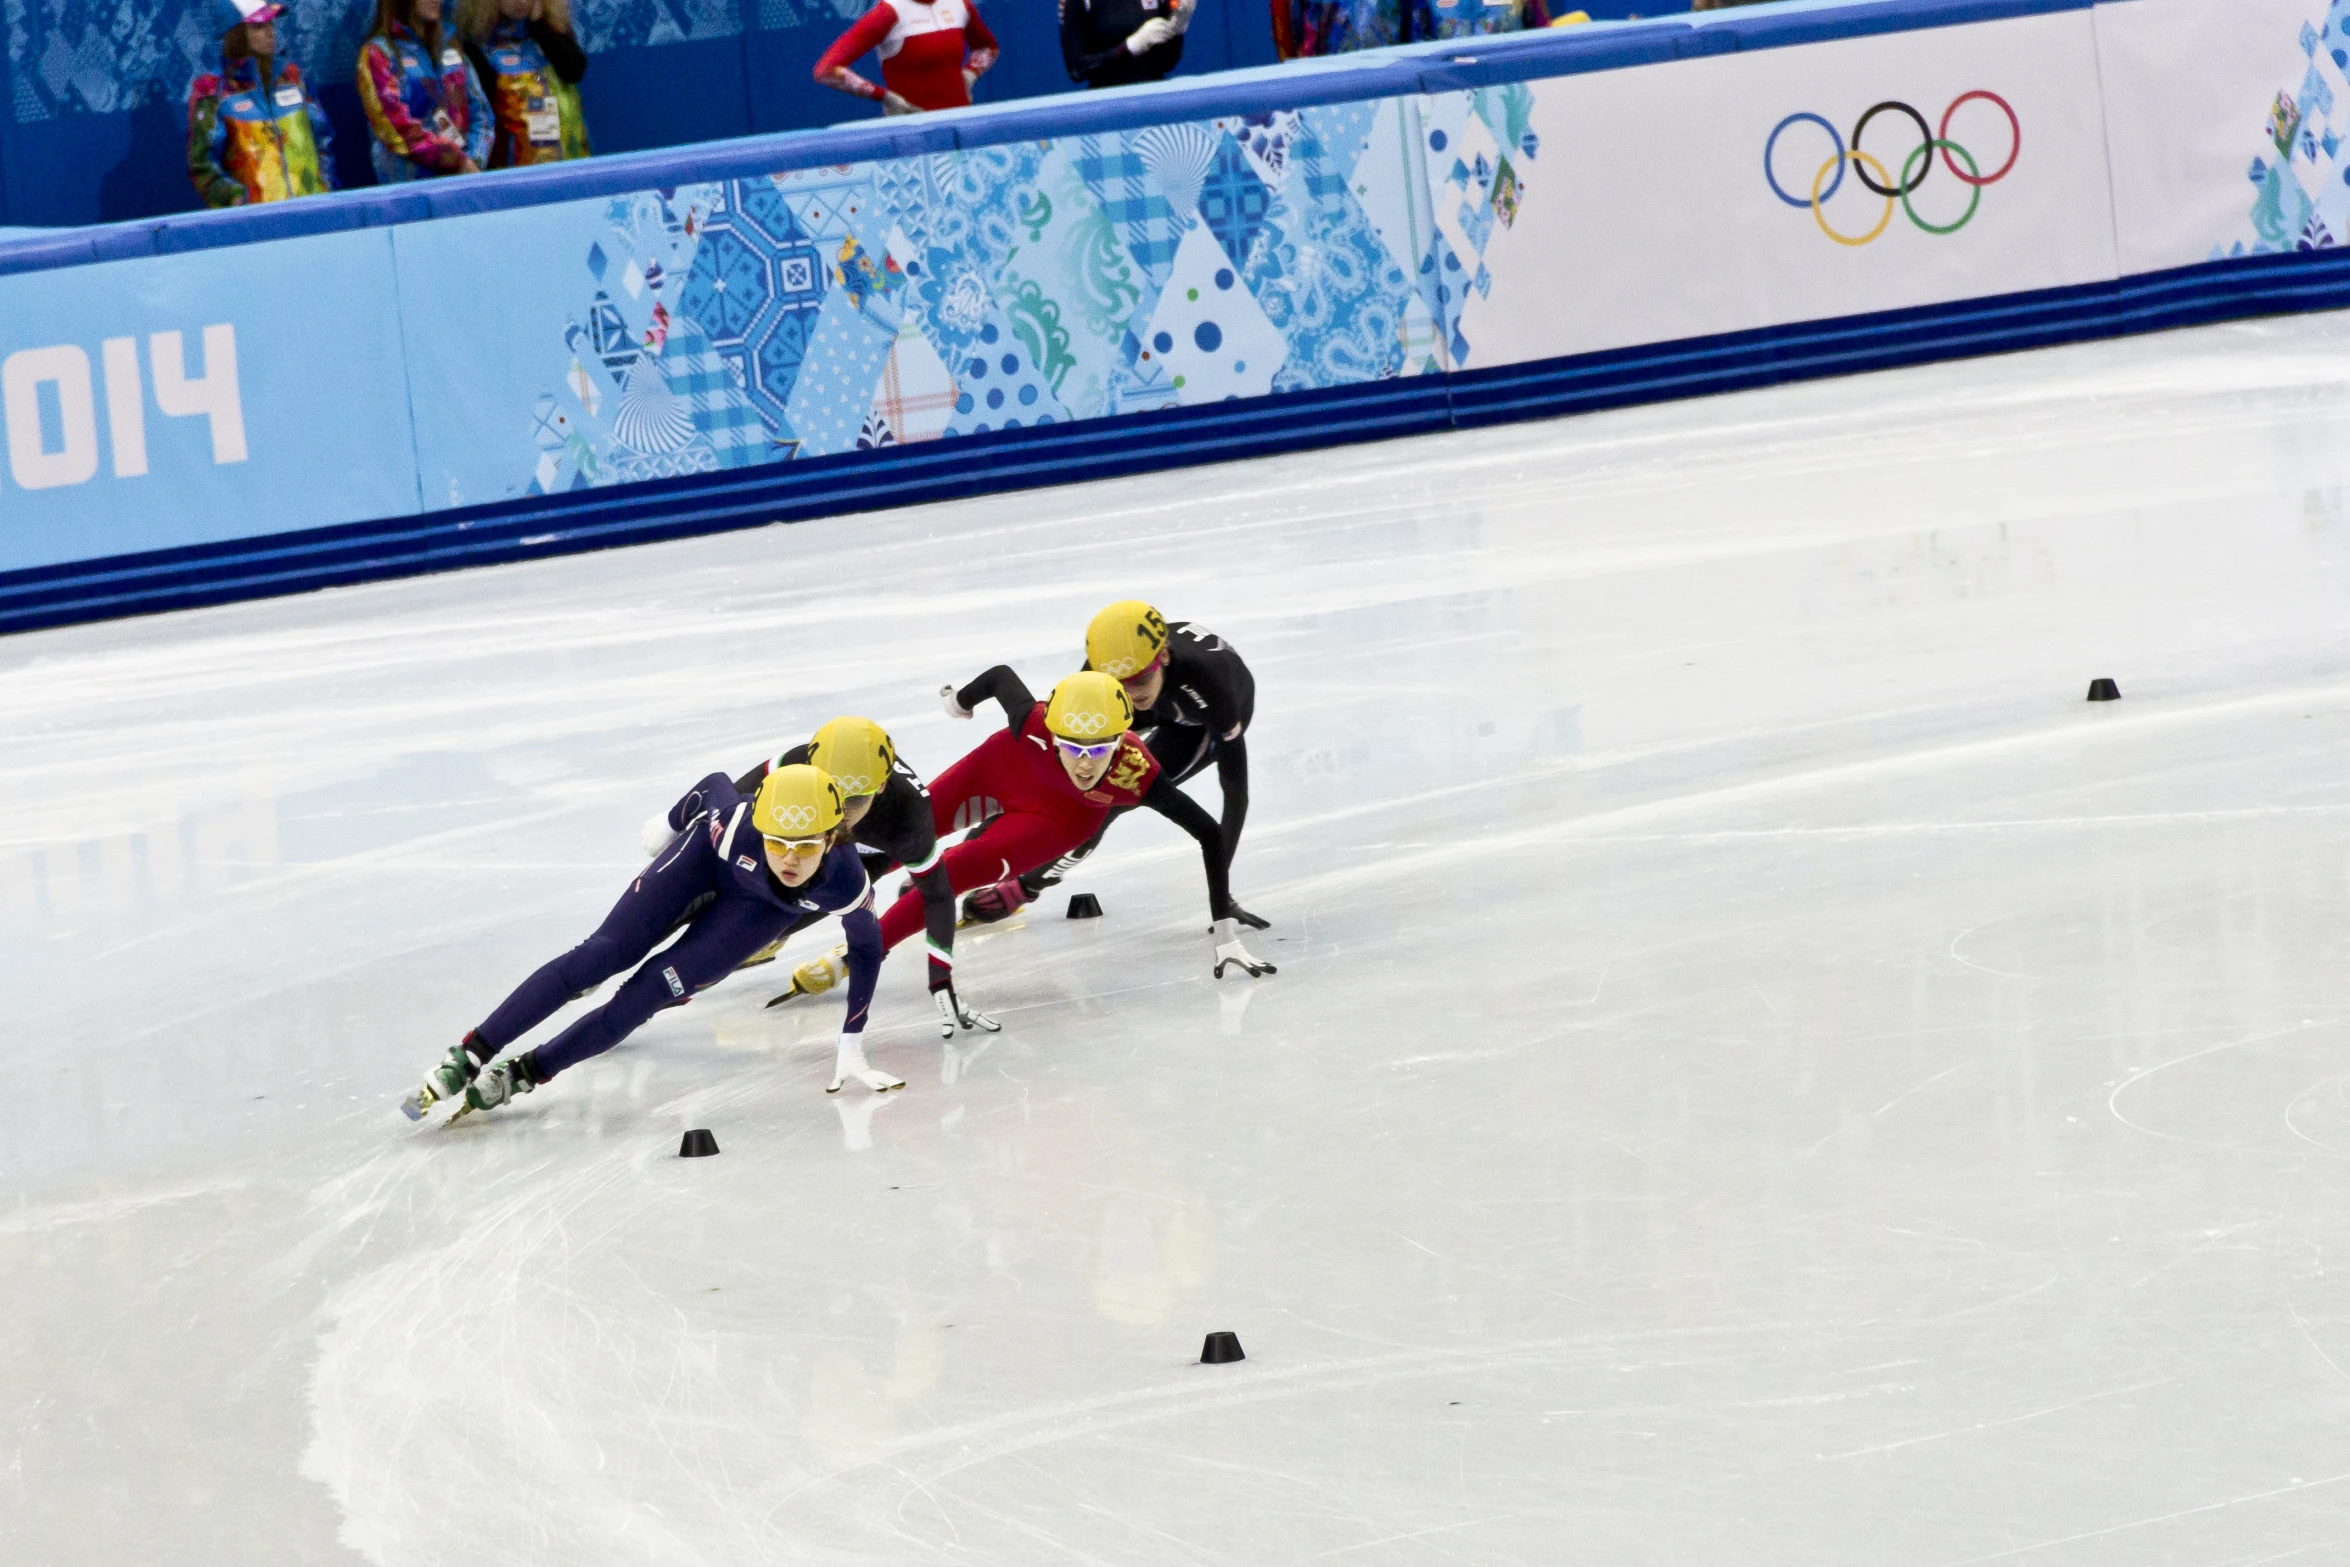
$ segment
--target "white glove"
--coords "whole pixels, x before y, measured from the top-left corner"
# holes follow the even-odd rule
[[[1125,41],[1125,47],[1131,54],[1139,56],[1176,36],[1176,27],[1165,18],[1155,17],[1140,25]]]
[[[973,711],[960,705],[957,699],[956,687],[950,682],[940,688],[941,703],[948,716],[959,719],[970,719],[973,715]]]
[[[1181,35],[1186,33],[1197,8],[1197,0],[1179,0],[1172,17],[1172,29],[1175,34]]]
[[[848,1079],[852,1078],[878,1093],[903,1088],[904,1082],[870,1067],[862,1052],[861,1034],[844,1033],[839,1037],[835,1076],[825,1092],[837,1093]]]
[[[908,100],[893,91],[885,91],[882,98],[885,117],[916,114],[922,111]]]
[[[1001,1023],[962,1004],[950,982],[933,991],[932,995],[940,1014],[942,1037],[952,1039],[958,1027],[967,1030],[976,1028],[990,1033],[1001,1032]]]
[[[1276,966],[1255,957],[1242,944],[1235,919],[1227,917],[1214,922],[1213,931],[1215,960],[1214,975],[1220,979],[1228,965],[1235,965],[1252,978],[1278,973]]]
[[[642,827],[640,841],[644,852],[649,858],[658,856],[668,845],[676,835],[676,830],[670,826],[666,814],[658,814],[647,819]]]

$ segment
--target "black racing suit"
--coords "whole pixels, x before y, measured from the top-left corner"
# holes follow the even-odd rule
[[[940,860],[944,848],[937,840],[928,790],[901,759],[852,834],[866,871],[876,886],[889,871],[903,865],[922,894],[929,953],[929,988],[935,992],[951,984],[955,915],[954,895]],[[754,799],[761,781],[774,769],[809,762],[810,746],[804,743],[754,767],[735,781],[737,792]],[[793,922],[783,939],[815,922],[812,917]]]
[[[1222,823],[1228,854],[1236,851],[1248,808],[1248,776],[1245,732],[1254,715],[1254,676],[1236,650],[1221,637],[1194,622],[1170,622],[1167,671],[1154,706],[1136,713],[1135,728],[1176,784],[1189,780],[1215,761],[1224,802]]]

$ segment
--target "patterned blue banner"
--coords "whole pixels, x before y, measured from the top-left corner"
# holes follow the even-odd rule
[[[1531,198],[1537,141],[1526,125],[1529,91],[1517,86],[1146,128],[747,178],[396,229],[407,316],[437,325],[411,342],[426,504],[467,505],[920,442],[1428,374],[1482,361],[1459,327],[1462,302],[1491,285],[1481,253]],[[544,283],[520,304],[443,286],[491,257],[545,257]]]

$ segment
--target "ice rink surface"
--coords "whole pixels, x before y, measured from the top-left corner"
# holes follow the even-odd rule
[[[31,1563],[1396,1564],[2244,1566],[2350,1560],[2350,854],[2350,319],[2308,317],[601,554],[0,640],[0,1074],[0,1562]],[[962,988],[1005,1032],[942,1048],[910,954],[885,971],[868,1052],[909,1088],[826,1098],[838,1003],[765,1011],[788,964],[739,976],[504,1112],[416,1130],[394,1102],[514,981],[589,931],[638,865],[637,824],[710,768],[738,769],[841,711],[877,716],[927,775],[979,741],[932,693],[1002,658],[1040,687],[1070,665],[1092,609],[1133,594],[1227,634],[1258,671],[1254,803],[1235,877],[1278,978],[1212,980],[1197,857],[1156,817],[1126,819],[1076,881],[1108,917],[1070,924],[1063,899],[962,941]],[[1245,1364],[1192,1364],[1217,1328],[1240,1334]],[[674,1157],[688,1126],[715,1130],[719,1159]]]

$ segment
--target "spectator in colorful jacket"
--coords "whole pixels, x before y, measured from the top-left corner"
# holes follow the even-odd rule
[[[480,82],[461,49],[442,29],[443,0],[377,0],[374,27],[359,51],[356,75],[360,98],[376,140],[370,151],[378,182],[389,184],[442,175],[479,172],[489,154],[493,122]]]
[[[587,157],[590,150],[577,84],[585,75],[588,59],[572,31],[567,0],[458,0],[458,33],[491,107],[495,127],[488,167],[512,167]]]
[[[324,193],[335,188],[327,155],[332,138],[327,118],[308,93],[299,67],[275,58],[275,21],[284,8],[270,0],[216,0],[214,18],[222,30],[219,69],[197,73],[187,90],[188,160],[192,181],[208,207],[229,207]]]
[[[1184,39],[1198,0],[1059,0],[1059,35],[1065,66],[1072,81],[1082,81],[1091,89],[1165,79],[1181,61]]]
[[[1553,23],[1545,0],[1271,0],[1276,49],[1284,59],[1335,54],[1400,44],[1547,28]]]
[[[813,69],[817,83],[882,103],[887,115],[966,106],[971,102],[970,87],[998,59],[999,44],[969,0],[881,0],[825,51]],[[877,86],[850,69],[852,63],[870,50],[880,55],[883,83]]]

